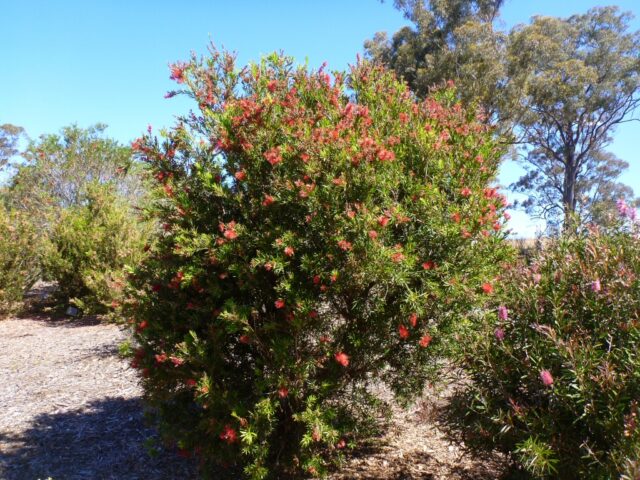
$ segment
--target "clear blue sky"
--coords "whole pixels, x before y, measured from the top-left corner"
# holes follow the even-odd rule
[[[327,61],[331,69],[344,69],[362,49],[363,41],[378,31],[394,32],[406,22],[389,0],[384,3],[374,0],[327,0],[323,1],[285,0],[200,1],[84,0],[22,0],[2,2],[3,19],[0,40],[3,65],[0,81],[0,123],[11,123],[23,126],[32,138],[44,133],[52,133],[74,122],[84,127],[97,122],[108,123],[108,135],[127,143],[151,124],[155,127],[170,126],[174,115],[188,110],[192,106],[182,99],[165,100],[162,95],[174,85],[168,78],[167,63],[189,57],[190,51],[204,52],[209,40],[237,52],[241,64],[275,50],[282,50],[302,62],[307,58],[312,67]],[[586,11],[589,7],[611,3],[589,0],[507,0],[502,16],[505,27],[527,22],[535,14],[565,16]],[[637,140],[640,136],[640,122],[632,122],[617,129],[612,151],[633,165],[622,179],[640,194],[640,161],[637,154]],[[519,235],[529,236],[536,228],[523,214],[515,214],[511,225]],[[640,0],[617,0],[616,4],[640,17]],[[515,166],[505,164],[501,174],[500,181],[506,185],[518,176]],[[632,27],[640,30],[640,19],[635,18]]]

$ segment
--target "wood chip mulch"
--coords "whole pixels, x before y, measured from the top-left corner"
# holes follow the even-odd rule
[[[162,451],[156,456],[149,456],[144,444],[155,432],[144,423],[140,389],[136,374],[118,354],[118,346],[128,335],[120,327],[89,319],[71,319],[55,320],[31,317],[0,320],[0,480],[31,480],[51,478],[55,480],[164,480],[197,478],[193,465],[172,451]],[[440,396],[427,394],[423,400],[407,411],[394,406],[390,429],[384,437],[354,453],[340,472],[332,474],[331,480],[416,479],[504,479],[505,459],[499,455],[477,456],[468,451],[461,442],[448,436],[438,422],[438,402],[443,402]]]

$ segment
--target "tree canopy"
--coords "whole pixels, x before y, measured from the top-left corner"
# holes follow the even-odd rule
[[[605,211],[613,208],[613,193],[628,198],[634,196],[629,188],[618,183],[619,174],[629,165],[606,151],[616,126],[630,120],[640,100],[640,38],[638,32],[629,32],[630,14],[620,12],[617,7],[600,7],[568,18],[534,17],[530,24],[517,26],[509,32],[498,30],[495,26],[503,0],[397,0],[395,4],[415,26],[400,29],[390,40],[381,32],[365,44],[366,54],[390,67],[407,82],[416,94],[422,98],[433,86],[449,80],[456,81],[463,102],[483,107],[489,121],[498,122],[503,138],[519,149],[526,172],[512,187],[516,192],[529,194],[529,199],[523,203],[529,213],[545,218],[550,226],[557,226],[579,213],[583,220],[600,221],[605,218],[594,210]]]

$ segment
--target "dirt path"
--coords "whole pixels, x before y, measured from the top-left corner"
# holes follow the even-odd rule
[[[11,319],[0,321],[0,480],[33,480],[50,477],[56,480],[94,480],[183,479],[196,478],[190,465],[169,451],[151,459],[143,444],[154,433],[144,426],[140,397],[141,393],[134,371],[118,356],[117,347],[127,335],[116,326],[89,321],[52,321],[44,319]]]
[[[117,347],[127,336],[119,327],[88,320],[30,319],[0,320],[0,480],[31,480],[51,478],[55,480],[143,480],[196,479],[192,465],[169,451],[151,458],[142,444],[153,436],[153,432],[144,426],[139,386],[134,371],[118,356]],[[475,458],[460,444],[448,439],[431,413],[439,397],[429,394],[411,410],[394,408],[391,430],[377,444],[356,454],[341,472],[332,476],[331,480],[366,479],[499,479],[504,461],[498,456]]]

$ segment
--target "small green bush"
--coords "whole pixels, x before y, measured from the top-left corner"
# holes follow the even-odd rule
[[[63,302],[72,302],[85,313],[104,313],[119,305],[122,298],[125,279],[125,266],[134,265],[142,259],[144,246],[151,234],[151,224],[140,220],[128,202],[117,194],[112,184],[94,184],[88,186],[85,201],[80,205],[62,209],[56,222],[52,227],[46,247],[43,262],[48,277],[57,282],[56,296]]]
[[[165,229],[153,250],[132,279],[131,313],[139,346],[133,364],[142,370],[147,400],[159,413],[162,436],[176,443],[183,454],[199,456],[205,476],[221,478],[217,466],[225,468],[230,478],[284,478],[301,473],[322,476],[330,460],[371,432],[370,425],[380,401],[368,387],[373,383],[386,383],[399,397],[410,398],[421,391],[434,368],[434,354],[451,328],[482,298],[491,294],[498,262],[504,255],[501,227],[505,199],[489,186],[501,154],[490,129],[457,102],[450,88],[420,103],[391,73],[365,62],[353,67],[349,75],[293,67],[290,59],[272,55],[260,63],[238,70],[231,55],[213,51],[211,58],[173,66],[172,75],[198,103],[200,111],[187,116],[161,138],[148,135],[136,142],[136,148],[153,169],[162,195],[152,210]]]
[[[473,381],[467,393],[467,419],[478,440],[514,453],[528,471],[538,477],[612,479],[625,474],[632,479],[639,472],[640,432],[638,421],[640,394],[640,243],[636,232],[623,229],[605,234],[594,231],[549,243],[529,264],[515,266],[504,273],[500,281],[503,299],[485,318],[480,331],[471,330],[461,344],[468,346],[463,363]]]
[[[40,273],[40,252],[39,247],[41,243],[38,233],[25,215],[18,211],[6,209],[0,201],[0,315],[5,314],[15,309],[26,291],[38,280]]]

